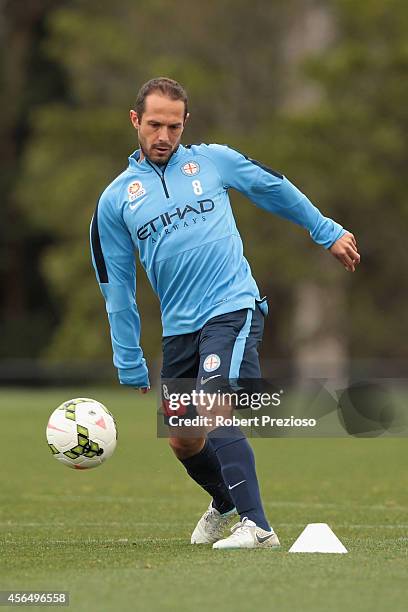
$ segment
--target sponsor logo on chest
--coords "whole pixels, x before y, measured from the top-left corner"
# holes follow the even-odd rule
[[[177,207],[170,212],[164,212],[151,219],[137,229],[137,236],[139,240],[145,240],[158,232],[159,236],[162,229],[166,235],[170,233],[170,230],[179,230],[181,227],[186,228],[191,227],[197,224],[199,219],[203,223],[206,219],[206,215],[214,210],[216,204],[210,199],[198,200],[194,205],[188,204],[183,207]]]

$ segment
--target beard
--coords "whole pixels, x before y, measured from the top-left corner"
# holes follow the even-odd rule
[[[143,143],[139,141],[140,147],[145,157],[151,162],[157,165],[165,165],[169,160],[172,154],[178,149],[179,143],[178,142],[176,146],[172,147],[169,145],[163,145],[162,149],[161,151],[158,145],[153,145],[148,152],[146,148]]]

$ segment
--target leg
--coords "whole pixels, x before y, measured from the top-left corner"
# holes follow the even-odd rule
[[[246,438],[238,427],[231,427],[218,438],[216,429],[213,433],[212,443],[216,454],[221,466],[221,472],[224,480],[228,485],[229,493],[242,520],[245,516],[252,521],[259,527],[265,530],[270,530],[270,526],[265,515],[262,504],[256,472],[254,453]]]
[[[203,448],[206,442],[206,438],[187,438],[169,437],[169,444],[175,455],[182,462],[198,454]]]
[[[184,466],[189,476],[211,495],[213,507],[221,514],[231,511],[234,506],[222,476],[219,462],[211,444],[206,440],[205,436],[188,437],[188,432],[183,434],[178,428],[169,428],[169,443],[175,455]],[[172,336],[163,339],[163,359],[162,378],[168,381],[180,379],[190,379],[195,382],[197,375],[199,363],[198,345],[199,333],[194,333],[181,336]]]
[[[259,378],[260,372],[258,354],[258,346],[261,340],[263,331],[263,316],[258,307],[255,311],[249,310],[239,311],[211,319],[202,330],[200,345],[200,359],[199,380],[205,383],[211,373],[214,379],[211,383],[216,384],[216,375],[224,379]],[[271,530],[262,506],[253,451],[239,427],[219,427],[208,434],[221,466],[221,472],[235,506],[242,520],[245,516],[263,530]],[[225,415],[225,406],[222,411]]]
[[[212,506],[221,514],[228,513],[234,508],[234,504],[223,479],[220,465],[213,448],[209,440],[205,438],[182,438],[170,437],[169,442],[170,446],[178,459],[184,466],[190,477],[212,496]]]

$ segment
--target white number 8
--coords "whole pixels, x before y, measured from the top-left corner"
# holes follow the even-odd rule
[[[192,183],[193,190],[196,195],[202,195],[203,193],[203,191],[202,186],[200,180],[193,180]]]

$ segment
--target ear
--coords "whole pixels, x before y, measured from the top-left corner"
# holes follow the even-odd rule
[[[130,110],[129,117],[130,115],[130,120],[134,128],[137,129],[140,127],[139,120],[138,116],[136,111],[132,110]]]
[[[190,113],[187,113],[187,114],[184,121],[183,127],[185,126],[190,116]]]

